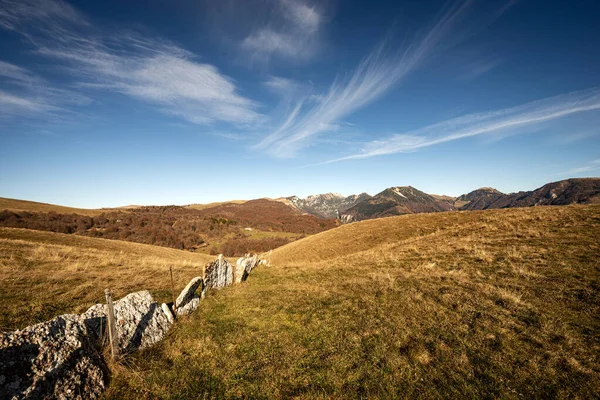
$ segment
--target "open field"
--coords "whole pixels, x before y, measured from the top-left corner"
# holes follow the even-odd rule
[[[104,288],[111,288],[115,299],[138,290],[149,289],[158,301],[171,302],[169,267],[173,267],[176,290],[183,288],[191,278],[202,274],[204,265],[215,257],[161,247],[113,240],[89,238],[79,236],[12,228],[0,228],[0,302],[4,305],[0,310],[0,331],[15,329],[46,320],[63,313],[82,312],[95,303],[104,302]]]
[[[598,398],[600,388],[600,206],[569,206],[410,215],[356,223],[308,237],[273,251],[271,267],[258,267],[246,283],[208,295],[194,315],[178,324],[159,345],[128,359],[115,369],[107,398],[201,398],[205,396],[270,398]]]
[[[22,211],[37,212],[52,212],[70,214],[76,214],[88,216],[92,216],[99,215],[108,210],[109,209],[86,209],[67,207],[58,205],[22,200],[6,198],[0,198],[0,210]]]

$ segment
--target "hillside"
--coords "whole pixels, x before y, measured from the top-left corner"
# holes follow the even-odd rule
[[[543,205],[593,204],[600,203],[600,178],[574,178],[547,184],[535,190],[510,194],[503,194],[493,189],[483,188],[462,196],[457,199],[469,201],[460,208],[466,210],[475,210],[499,208],[524,207]]]
[[[169,266],[173,268],[176,287],[181,288],[202,269],[204,265],[215,257],[161,247],[111,240],[107,240],[33,230],[9,228],[0,228],[0,303],[7,305],[0,310],[0,331],[12,330],[43,321],[64,313],[82,312],[93,304],[104,301],[104,288],[110,288],[116,298],[143,288],[151,290],[162,301],[170,302]]]
[[[260,266],[245,284],[212,294],[205,299],[198,313],[178,325],[165,342],[133,358],[117,370],[106,397],[110,398],[301,398],[596,398],[600,392],[600,324],[596,316],[600,314],[600,206],[566,206],[407,215],[348,224],[295,242],[273,251],[270,267]]]
[[[48,212],[75,214],[90,216],[98,215],[106,211],[106,209],[86,209],[67,207],[58,205],[22,200],[6,198],[0,198],[0,210],[22,211],[41,212],[49,213]]]
[[[293,196],[285,198],[287,200],[297,208],[309,214],[323,218],[338,218],[341,213],[361,202],[372,197],[366,193],[362,193],[357,195],[351,195],[347,197],[337,193],[325,193],[327,194],[312,195],[305,198],[300,198],[296,196]]]
[[[410,186],[404,187],[395,187],[389,188],[374,196],[363,201],[348,209],[340,214],[340,219],[345,222],[359,221],[367,219],[417,213],[448,211],[453,209],[453,206],[447,201],[433,197]]]
[[[200,203],[192,204],[186,206],[184,207],[199,210],[204,210],[204,209],[216,207],[221,205],[230,203],[239,204],[246,202],[246,200],[231,200],[229,201],[217,202],[201,204]]]
[[[550,183],[533,191],[505,194],[495,189],[486,187],[478,189],[455,198],[448,196],[430,195],[411,187],[395,187],[389,188],[374,196],[366,199],[349,208],[340,215],[341,222],[349,222],[399,215],[428,212],[436,212],[456,210],[477,210],[501,208],[526,207],[544,205],[593,204],[600,203],[600,178],[577,178]]]
[[[259,252],[271,250],[303,235],[311,234],[335,227],[339,223],[333,219],[322,219],[309,215],[304,215],[298,210],[276,201],[260,199],[239,203],[225,203],[199,209],[176,206],[150,206],[120,210],[106,210],[96,215],[82,215],[74,213],[42,212],[22,210],[0,210],[0,226],[16,228],[22,228],[141,243],[215,254],[222,253],[228,256],[241,255],[251,251]],[[27,206],[28,202],[23,202],[23,206]]]
[[[493,188],[484,187],[484,188],[477,189],[467,194],[463,194],[456,199],[454,203],[455,207],[462,210],[480,210],[488,208],[490,204],[494,203],[497,200],[506,196],[505,194]]]
[[[234,203],[227,203],[199,210],[200,215],[220,216],[221,217],[234,219],[242,225],[248,225],[261,230],[289,232],[303,234],[310,234],[322,231],[337,226],[335,219],[320,219],[312,215],[306,215],[297,209],[291,207],[279,201],[267,199],[258,199],[244,202],[240,204]]]

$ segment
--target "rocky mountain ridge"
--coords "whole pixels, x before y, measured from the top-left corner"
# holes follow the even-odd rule
[[[344,223],[388,216],[429,212],[481,210],[495,208],[527,207],[541,205],[555,205],[600,203],[600,178],[573,178],[547,184],[535,190],[506,194],[490,187],[483,187],[457,197],[442,195],[428,194],[410,186],[390,187],[373,196],[363,193],[346,197],[337,193],[329,193],[309,196],[304,199],[294,196],[279,199],[280,201],[305,213],[322,218],[337,218]]]
[[[498,208],[526,207],[544,205],[592,204],[596,203],[600,203],[600,178],[574,178],[550,183],[532,191],[523,191],[516,193],[504,194],[494,189],[486,188],[479,189],[468,194],[460,196],[457,200],[466,200],[467,202],[458,209],[463,210],[478,210]]]
[[[345,197],[338,193],[331,193],[312,195],[305,198],[300,198],[297,196],[291,196],[284,199],[292,203],[295,207],[304,212],[313,215],[323,218],[338,218],[343,212],[357,204],[372,197],[366,193],[362,193]]]
[[[345,223],[367,219],[415,213],[449,211],[453,209],[452,204],[445,200],[436,198],[428,194],[410,186],[388,188],[372,197],[356,204],[340,214],[340,220]]]

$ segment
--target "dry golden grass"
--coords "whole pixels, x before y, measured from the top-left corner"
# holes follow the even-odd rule
[[[189,208],[199,210],[203,210],[209,208],[216,207],[222,205],[231,203],[236,204],[242,204],[246,202],[246,200],[230,200],[232,201],[217,202],[202,204],[191,204],[186,206],[186,208]]]
[[[73,213],[89,216],[95,216],[107,211],[107,209],[85,209],[68,207],[44,203],[6,198],[0,198],[0,210],[22,211],[37,212],[51,212],[72,214]]]
[[[173,267],[176,290],[183,288],[192,277],[202,274],[204,265],[214,257],[167,248],[117,241],[11,228],[0,228],[0,303],[4,305],[0,312],[0,330],[12,330],[49,319],[59,314],[84,311],[91,305],[103,301],[105,288],[109,287],[117,298],[138,290],[148,289],[161,301],[170,301],[170,287],[169,268]]]
[[[126,361],[126,367],[115,372],[107,398],[544,398],[599,398],[600,390],[600,206],[568,206],[402,216],[351,224],[300,240],[273,251],[270,267],[259,266],[246,283],[208,295],[197,313],[175,327],[164,342]]]

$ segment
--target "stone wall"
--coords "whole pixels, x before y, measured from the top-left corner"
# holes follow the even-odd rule
[[[80,315],[68,314],[12,332],[0,334],[0,399],[45,398],[68,399],[95,399],[100,397],[109,380],[110,374],[102,352],[106,342],[107,308],[106,304],[96,304]],[[209,288],[220,288],[244,281],[248,275],[261,262],[256,255],[247,255],[237,260],[235,268],[220,255],[215,261],[207,265],[203,276],[194,277],[176,299],[174,311],[166,304],[159,305],[147,290],[132,293],[113,303],[114,307],[117,333],[117,347],[121,355],[126,355],[157,343],[164,338],[177,317],[188,315],[197,308]],[[202,286],[200,295],[195,293]]]

